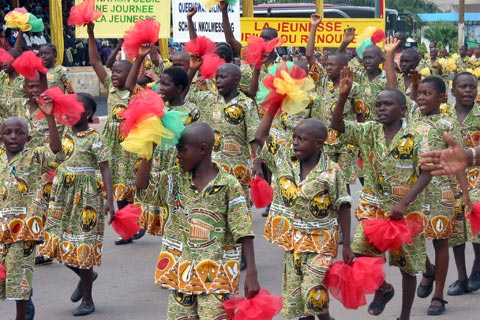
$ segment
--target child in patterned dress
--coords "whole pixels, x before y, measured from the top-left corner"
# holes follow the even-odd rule
[[[0,158],[3,164],[0,170],[0,180],[2,184],[2,194],[0,198],[0,264],[5,265],[7,277],[0,282],[0,299],[16,300],[17,309],[16,319],[34,319],[34,308],[31,298],[36,245],[44,239],[42,212],[43,207],[39,204],[42,195],[37,192],[40,186],[40,176],[58,165],[55,154],[61,151],[61,142],[52,113],[53,108],[49,97],[43,96],[46,103],[40,106],[46,116],[50,131],[50,146],[46,145],[30,149],[25,146],[30,138],[27,123],[19,117],[11,117],[4,120],[0,128],[1,140],[4,146],[0,153]]]
[[[213,130],[204,122],[197,121],[186,127],[177,146],[177,157],[179,165],[160,172],[150,172],[152,161],[143,160],[138,170],[137,179],[150,176],[145,195],[146,202],[156,205],[163,213],[160,223],[163,231],[162,245],[155,271],[155,283],[170,290],[167,315],[168,320],[192,319],[213,320],[227,319],[227,315],[221,304],[238,292],[240,273],[240,260],[242,249],[245,255],[247,270],[244,288],[246,298],[252,298],[259,290],[254,253],[252,221],[246,203],[245,197],[239,182],[220,165],[212,162],[212,155],[215,139]]]
[[[90,63],[98,77],[100,81],[108,92],[107,107],[108,117],[102,134],[109,149],[112,155],[111,169],[113,178],[113,195],[119,209],[133,202],[135,190],[134,185],[136,156],[132,155],[124,150],[120,144],[124,140],[119,131],[119,124],[123,120],[119,113],[127,108],[132,95],[142,88],[135,84],[135,81],[130,88],[126,83],[129,72],[132,66],[131,62],[124,60],[118,61],[113,64],[111,77],[104,68],[96,47],[96,42],[94,34],[94,23],[89,23],[87,27],[88,37],[88,46]],[[117,244],[124,244],[125,242],[119,239]]]
[[[92,285],[97,276],[92,267],[101,264],[104,232],[104,222],[106,214],[110,215],[109,224],[114,218],[114,211],[112,191],[112,179],[109,165],[110,157],[110,152],[100,133],[88,126],[96,109],[96,103],[90,95],[84,94],[79,94],[77,99],[84,105],[85,109],[80,120],[65,132],[62,139],[62,145],[66,160],[58,167],[52,188],[49,209],[47,214],[45,244],[41,249],[41,253],[64,264],[80,277],[78,284],[71,297],[72,302],[76,302],[83,298],[82,302],[73,312],[73,316],[82,316],[94,312],[95,308],[92,297]],[[105,204],[102,189],[102,183],[98,181],[95,171],[100,168],[107,197]]]
[[[48,87],[49,88],[57,86],[65,93],[74,93],[74,90],[70,74],[67,68],[60,65],[55,67],[55,61],[57,57],[57,50],[54,44],[43,44],[39,48],[38,56],[42,59],[42,63],[44,67],[48,69],[47,75]]]

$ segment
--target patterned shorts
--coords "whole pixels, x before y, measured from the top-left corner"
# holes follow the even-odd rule
[[[189,295],[181,293],[175,290],[170,290],[168,301],[167,320],[227,320],[228,316],[222,306],[222,302],[230,298],[230,294],[220,294],[216,295],[212,294],[202,295]]]
[[[282,314],[285,318],[289,319],[298,317],[325,314],[328,312],[329,298],[328,292],[324,282],[328,269],[333,262],[333,257],[315,253],[298,253],[286,252],[285,255],[283,276],[282,293],[283,307]]]
[[[389,264],[398,267],[403,271],[411,275],[415,275],[421,272],[425,272],[426,264],[426,250],[425,239],[423,233],[413,238],[412,244],[405,244],[398,250],[389,253]],[[385,254],[368,242],[364,234],[362,223],[359,223],[356,230],[352,247],[352,251],[357,255],[372,257],[381,257],[385,258]]]
[[[6,279],[1,280],[0,293],[0,299],[19,300],[28,300],[30,297],[32,287],[33,273],[35,258],[35,253],[36,241],[24,241],[5,244],[0,244],[0,262],[6,269],[7,274]]]

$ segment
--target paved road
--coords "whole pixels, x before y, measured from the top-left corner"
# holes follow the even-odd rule
[[[153,283],[153,276],[156,260],[160,247],[160,238],[147,235],[143,238],[129,245],[116,246],[112,243],[116,236],[111,228],[106,228],[103,265],[97,269],[99,276],[94,285],[94,298],[96,305],[96,312],[86,318],[94,320],[137,320],[165,319],[168,291],[159,287]],[[78,279],[69,269],[59,264],[54,264],[35,268],[34,290],[34,301],[37,311],[36,320],[56,320],[73,319],[72,311],[77,305],[70,302],[70,296],[76,285]],[[257,210],[253,215],[255,230],[257,236],[255,240],[257,265],[261,284],[274,294],[281,295],[282,251],[267,243],[261,236],[264,220]],[[447,314],[433,318],[425,314],[430,300],[416,298],[411,319],[460,320],[468,320],[479,319],[480,307],[480,292],[458,297],[448,297]],[[332,298],[331,307],[331,314],[338,320],[395,319],[399,314],[401,299],[401,287],[399,270],[386,266],[387,279],[395,285],[397,293],[382,315],[374,318],[368,315],[365,307],[355,310],[345,310],[340,303]],[[15,311],[14,301],[0,302],[0,319],[12,319]],[[446,283],[451,283],[455,278],[455,267],[451,257],[451,266]],[[467,250],[468,263],[470,267],[473,253],[469,246]],[[356,199],[359,190],[357,185],[352,189]],[[432,248],[429,244],[429,253],[432,258]],[[373,298],[369,296],[368,303]],[[279,316],[277,320],[284,319]]]

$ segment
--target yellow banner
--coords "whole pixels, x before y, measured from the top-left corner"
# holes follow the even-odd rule
[[[95,22],[95,37],[100,38],[123,38],[125,31],[130,29],[136,20],[151,17],[161,24],[159,38],[169,38],[170,34],[171,0],[96,0],[95,8],[103,12],[103,16]],[[85,27],[76,27],[76,38],[88,38],[87,32]],[[83,1],[75,0],[76,5]]]
[[[248,37],[252,35],[259,36],[261,31],[265,28],[269,27],[277,30],[279,36],[285,40],[284,46],[298,46],[305,47],[307,43],[310,30],[310,18],[241,18],[241,43],[246,46]],[[384,19],[351,19],[327,19],[326,17],[318,27],[316,35],[316,47],[338,47],[342,41],[345,28],[352,27],[356,28],[356,35],[362,34],[367,27],[372,26],[384,30],[385,24]],[[358,44],[354,41],[349,47],[356,47]]]

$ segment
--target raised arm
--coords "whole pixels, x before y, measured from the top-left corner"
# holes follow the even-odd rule
[[[225,39],[227,43],[231,46],[233,50],[235,56],[235,52],[238,56],[240,56],[242,47],[241,43],[236,39],[235,38],[232,30],[231,27],[228,14],[228,5],[224,0],[220,1],[220,7],[222,14],[222,24],[225,36]]]
[[[152,165],[152,160],[150,159],[151,160],[142,159],[137,171],[135,179],[135,184],[137,189],[145,189],[148,187],[150,178],[150,173]]]
[[[14,47],[13,46],[13,50],[20,52],[22,52],[22,48],[21,48],[23,37],[23,31],[20,29],[18,29],[18,32]]]
[[[384,64],[384,68],[386,73],[387,79],[387,89],[398,89],[398,84],[396,76],[395,66],[394,59],[395,51],[398,47],[400,45],[401,41],[391,36],[385,39],[384,45],[384,49],[386,53],[386,58]]]
[[[337,50],[337,52],[342,53],[344,53],[346,50],[349,44],[354,40],[356,28],[351,27],[344,29],[344,33],[342,42]]]
[[[332,117],[330,125],[331,128],[340,132],[345,132],[345,124],[343,119],[343,115],[345,103],[348,99],[349,94],[352,87],[353,81],[353,71],[348,67],[344,67],[341,71],[340,76],[339,91],[339,95],[334,111],[333,109]]]
[[[117,47],[113,50],[111,54],[108,58],[106,62],[106,67],[110,69],[111,69],[116,60],[116,57],[122,48],[123,43],[123,39],[119,39]]]
[[[196,13],[197,12],[197,8],[194,6],[190,7],[189,7],[187,15],[187,23],[189,34],[190,40],[197,38],[197,35],[195,27],[193,21],[193,17]]]
[[[255,133],[255,138],[256,144],[259,148],[263,147],[264,144],[269,134],[269,133],[274,117],[270,112],[266,112],[261,121],[260,124]],[[256,154],[258,150],[254,150],[252,151]]]
[[[318,26],[321,22],[323,18],[319,15],[317,14],[313,14],[312,13],[310,22],[311,26],[309,37],[307,42],[306,53],[306,57],[308,61],[309,66],[310,66],[314,65],[315,61],[314,53],[315,49],[315,45],[316,31]]]
[[[134,62],[132,67],[129,72],[125,85],[126,89],[130,91],[131,92],[133,91],[137,83],[138,75],[141,67],[142,67],[145,56],[150,52],[150,48],[151,44],[147,43],[145,43],[139,46],[138,55]]]
[[[52,152],[56,154],[62,150],[61,138],[60,138],[55,119],[53,115],[53,102],[50,96],[42,94],[37,100],[40,110],[43,112],[48,123],[49,130],[49,134],[50,148]]]
[[[93,68],[99,79],[102,84],[104,84],[108,74],[107,73],[102,64],[102,61],[99,54],[97,50],[95,38],[94,33],[94,23],[92,22],[87,25],[88,41],[88,49],[90,64]]]

